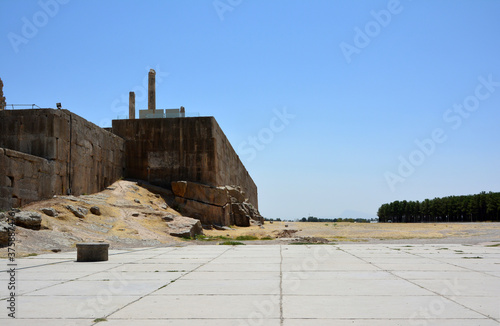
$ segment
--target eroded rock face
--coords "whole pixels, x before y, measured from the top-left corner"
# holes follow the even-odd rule
[[[241,188],[236,186],[231,186],[213,187],[197,183],[186,181],[177,181],[172,183],[172,190],[175,196],[177,208],[183,215],[198,219],[205,225],[221,225],[225,226],[229,225],[246,226],[253,224],[261,224],[265,221],[256,208],[249,202]]]
[[[166,223],[170,229],[169,234],[173,236],[187,238],[194,238],[198,235],[203,234],[203,229],[200,220],[184,216],[174,216],[173,221]]]
[[[9,231],[9,226],[6,222],[0,221],[0,246],[7,246],[9,237],[8,235]]]
[[[24,228],[36,230],[40,230],[41,226],[42,219],[42,215],[40,213],[32,211],[23,211],[15,213],[15,222],[16,226],[24,227]]]

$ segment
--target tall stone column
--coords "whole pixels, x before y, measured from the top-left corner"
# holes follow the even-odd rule
[[[135,93],[133,92],[129,92],[129,119],[135,119]]]
[[[156,108],[155,84],[155,70],[151,69],[150,69],[148,77],[148,110],[152,110],[154,114],[154,112]]]

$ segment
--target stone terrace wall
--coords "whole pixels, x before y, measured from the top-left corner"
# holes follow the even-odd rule
[[[193,117],[189,118],[113,120],[113,133],[125,139],[126,155],[126,177],[146,180],[153,184],[169,188],[172,181],[187,181],[196,182],[212,186],[235,185],[240,185],[248,195],[251,203],[257,206],[257,188],[226,137],[213,117]]]
[[[53,171],[54,179],[51,185],[54,194],[66,194],[70,188],[72,194],[94,193],[100,191],[123,175],[124,165],[124,140],[115,135],[66,110],[40,109],[38,110],[10,110],[0,111],[0,147],[5,148],[39,157],[54,163]],[[4,177],[0,167],[0,178]]]
[[[33,201],[51,198],[55,193],[55,182],[57,179],[55,173],[55,162],[39,157],[7,149],[0,148],[0,166],[2,170],[0,174],[0,209],[9,209],[13,207],[19,207]]]
[[[211,118],[186,118],[178,119],[174,118],[166,119],[155,119],[113,120],[113,133],[125,139],[126,157],[126,176],[144,180],[153,184],[169,188],[171,181],[183,180],[203,183],[214,186],[216,185],[215,171],[215,149],[211,135]]]
[[[218,185],[237,185],[243,188],[249,201],[258,209],[258,198],[257,187],[243,164],[215,119],[213,121],[213,135],[216,145],[217,165],[216,169],[217,173],[216,178]]]

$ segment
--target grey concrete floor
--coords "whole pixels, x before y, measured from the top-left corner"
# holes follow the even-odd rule
[[[341,245],[198,246],[151,248],[132,250],[111,250],[109,261],[89,263],[75,262],[76,253],[49,254],[17,259],[15,310],[16,320],[8,317],[9,279],[7,260],[3,259],[0,266],[1,325],[139,325],[143,326],[164,325],[236,325],[295,326],[350,325],[498,325],[500,321],[500,247],[453,245],[425,245],[339,244]]]

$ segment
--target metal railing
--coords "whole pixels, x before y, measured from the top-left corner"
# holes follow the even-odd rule
[[[8,109],[12,108],[12,110],[16,109],[16,107],[22,107],[27,108],[31,107],[31,109],[35,109],[35,107],[39,109],[43,109],[42,108],[35,104],[7,104],[4,108],[4,109]]]

